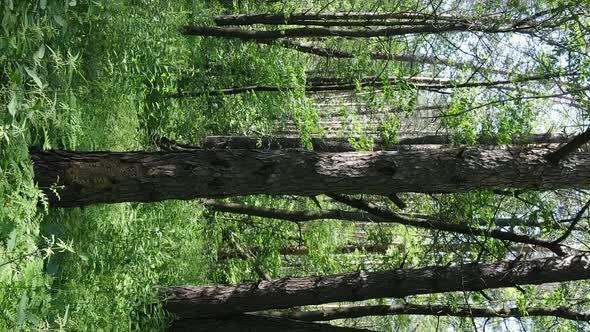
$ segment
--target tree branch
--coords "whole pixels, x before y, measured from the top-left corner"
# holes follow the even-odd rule
[[[324,209],[316,211],[291,210],[250,206],[240,204],[216,201],[212,200],[204,200],[203,205],[208,209],[219,212],[242,214],[246,215],[297,222],[303,222],[319,220],[342,220],[354,222],[385,223],[390,223],[395,222],[390,219],[384,218],[362,211],[350,211],[331,209]],[[497,218],[493,220],[495,226],[502,227],[511,227],[515,226],[528,227],[540,227],[544,226],[540,222],[522,219],[512,218]],[[398,214],[401,216],[425,220],[433,220],[437,217],[423,214]],[[487,226],[490,221],[482,219],[479,222],[481,226]],[[563,219],[559,221],[564,223],[573,221],[573,219]]]
[[[328,194],[327,196],[342,203],[385,219],[402,224],[421,228],[444,231],[472,236],[481,236],[520,243],[524,243],[543,247],[550,250],[556,254],[562,256],[566,255],[565,247],[560,244],[520,234],[495,229],[490,230],[473,227],[463,224],[457,224],[442,222],[438,220],[428,219],[419,219],[397,214],[392,211],[379,207],[365,201],[345,195],[339,194]]]
[[[304,53],[311,54],[323,57],[334,58],[349,59],[356,58],[358,55],[346,51],[330,48],[323,46],[317,46],[310,43],[301,43],[298,41],[290,39],[281,39],[274,41],[263,40],[258,42],[270,45],[275,44]],[[445,65],[445,66],[465,69],[466,68],[473,68],[477,67],[473,64],[434,57],[430,57],[421,55],[399,55],[375,51],[369,53],[369,58],[376,60],[384,60],[414,63],[419,63],[435,65]],[[486,68],[481,71],[487,71],[504,75],[509,75],[511,71],[493,68]]]
[[[576,215],[574,219],[564,234],[554,241],[553,242],[554,244],[558,244],[564,241],[572,232],[575,228],[578,223],[580,222],[583,215],[588,209],[590,206],[590,200],[586,202],[586,203]]]
[[[590,141],[590,127],[584,132],[577,136],[568,143],[562,147],[555,151],[550,153],[546,157],[546,159],[554,163],[556,163],[565,158],[570,154],[578,149],[583,145]]]

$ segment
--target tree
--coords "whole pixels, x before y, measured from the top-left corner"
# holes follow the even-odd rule
[[[165,149],[176,150],[205,148],[210,149],[261,149],[265,150],[290,149],[300,149],[304,148],[299,137],[259,137],[237,136],[208,136],[201,142],[200,146],[195,146],[180,144],[167,140],[161,144]],[[451,135],[426,135],[414,137],[400,137],[395,144],[389,144],[382,139],[378,138],[374,138],[373,151],[387,150],[394,151],[403,150],[420,149],[419,145],[433,145],[466,144],[466,141],[455,141]],[[348,138],[342,137],[331,137],[329,138],[312,138],[311,141],[313,150],[319,152],[345,152],[356,151],[349,142]],[[533,134],[520,137],[514,137],[511,144],[540,144],[565,143],[570,139],[565,135],[537,134]],[[478,144],[487,144],[492,145],[496,143],[495,138],[482,136],[477,138]]]
[[[357,80],[347,80],[335,77],[309,77],[304,90],[308,93],[345,91],[354,91],[360,88],[369,87],[376,88],[387,84],[395,88],[402,84],[406,87],[410,87],[419,90],[424,90],[436,92],[441,90],[483,87],[490,89],[512,89],[514,85],[522,83],[539,82],[543,82],[552,79],[563,77],[575,77],[579,75],[575,72],[568,73],[548,73],[541,75],[537,75],[518,77],[511,79],[507,79],[488,81],[477,81],[461,82],[445,79],[435,79],[423,77],[406,77],[401,79],[394,77],[364,77]],[[172,98],[195,97],[205,95],[232,95],[253,92],[278,92],[295,89],[291,86],[250,85],[245,86],[226,88],[216,90],[202,91],[180,91],[168,94],[165,96]]]
[[[374,51],[369,54],[370,58],[374,60],[386,60],[410,63],[440,65],[462,69],[469,69],[505,75],[510,75],[511,71],[493,68],[478,68],[477,64],[457,61],[435,57],[410,54],[405,54],[401,55],[388,53],[379,51]],[[279,45],[285,48],[293,49],[303,53],[313,54],[322,57],[340,59],[353,59],[359,57],[351,52],[316,45],[309,43],[304,43],[291,39],[280,39],[272,42],[265,40],[257,41],[264,44],[274,44]]]
[[[168,289],[163,294],[168,311],[182,318],[206,318],[223,317],[248,312],[334,302],[353,301],[390,297],[405,297],[410,295],[464,291],[476,291],[491,288],[513,287],[517,285],[536,284],[586,279],[590,273],[590,255],[576,255],[564,257],[544,258],[526,261],[504,261],[488,264],[471,263],[460,266],[433,266],[417,269],[364,272],[326,276],[301,278],[290,278],[229,286],[179,286]]]
[[[279,14],[270,14],[236,15],[216,18],[216,23],[223,26],[230,25],[245,25],[260,24],[283,25],[306,25],[302,28],[285,28],[281,30],[247,30],[223,27],[183,26],[182,33],[186,35],[211,36],[252,40],[268,40],[284,38],[321,37],[387,37],[412,34],[439,34],[448,32],[523,33],[530,33],[537,30],[552,29],[568,21],[575,19],[576,15],[567,13],[564,8],[559,7],[554,9],[538,12],[530,16],[511,21],[498,15],[491,15],[481,19],[422,13],[344,13],[316,14],[296,13],[291,15]],[[352,27],[362,27],[356,30]]]
[[[406,303],[405,304],[383,305],[353,306],[308,311],[290,312],[272,312],[268,314],[273,317],[284,318],[305,321],[325,321],[339,319],[373,316],[396,315],[420,315],[443,316],[468,317],[497,317],[501,318],[516,317],[552,316],[566,319],[586,321],[590,321],[590,313],[577,311],[570,308],[564,307],[545,308],[537,307],[528,307],[524,310],[516,307],[506,308],[491,308],[472,306],[460,306],[456,307],[448,305],[425,305]]]
[[[538,12],[531,16],[510,22],[509,19],[498,14],[484,15],[470,17],[445,14],[440,14],[433,12],[351,12],[317,13],[291,13],[287,14],[281,13],[255,14],[221,15],[214,17],[215,25],[220,26],[265,24],[270,25],[294,25],[343,26],[420,26],[438,23],[459,23],[477,26],[486,24],[491,25],[503,24],[516,28],[526,28],[535,24],[543,24],[553,19],[560,14],[567,13],[567,9],[573,9],[572,3],[559,6]],[[570,14],[565,16],[569,18]]]
[[[426,229],[442,231],[469,236],[481,236],[519,243],[533,245],[551,250],[559,255],[564,255],[568,249],[561,244],[569,235],[590,206],[589,200],[578,213],[566,231],[556,240],[550,241],[499,229],[483,229],[467,225],[463,223],[452,223],[425,215],[415,215],[399,214],[389,210],[358,199],[339,194],[331,194],[330,197],[347,205],[360,209],[361,213],[348,211],[334,210],[319,212],[304,211],[300,213],[275,209],[269,209],[253,208],[227,203],[205,202],[206,206],[218,211],[241,213],[260,216],[301,222],[320,219],[336,219],[352,221],[370,221],[378,223],[394,223]],[[487,226],[485,220],[482,225]]]
[[[288,332],[368,332],[371,330],[356,328],[342,327],[324,324],[313,323],[290,319],[258,316],[245,314],[233,317],[216,319],[182,319],[174,321],[172,325],[167,331],[172,332],[268,332],[283,331]]]
[[[493,149],[477,147],[464,147],[439,150],[329,153],[305,151],[211,150],[171,152],[129,152],[125,153],[101,152],[31,151],[36,181],[46,194],[52,206],[70,207],[101,203],[126,202],[150,202],[168,199],[189,199],[201,197],[224,197],[255,194],[287,194],[308,196],[328,193],[389,195],[398,192],[462,192],[480,188],[517,188],[537,190],[549,190],[561,188],[590,188],[590,152],[576,152],[559,162],[550,162],[545,158],[552,150],[545,148],[530,148],[509,146],[505,149]]]

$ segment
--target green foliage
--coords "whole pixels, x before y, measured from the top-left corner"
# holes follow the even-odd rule
[[[379,128],[379,133],[385,147],[392,145],[395,145],[398,141],[398,133],[401,125],[400,121],[398,117],[394,115],[390,115],[383,120]]]
[[[477,125],[479,121],[477,115],[473,112],[468,111],[471,104],[472,97],[462,93],[457,93],[452,96],[452,101],[441,120],[441,127],[449,130],[452,136],[452,139],[457,143],[465,142],[467,144],[475,144],[477,141],[477,136],[478,130]]]
[[[203,224],[199,222],[199,206],[193,202],[168,202],[153,204],[104,206],[71,211],[52,211],[43,225],[44,231],[73,242],[73,252],[54,256],[47,263],[47,272],[54,276],[52,302],[54,308],[69,308],[68,329],[81,330],[88,326],[94,326],[98,329],[109,330],[115,327],[114,322],[122,329],[142,331],[163,329],[168,320],[161,308],[158,292],[161,286],[185,283],[199,284],[205,281],[206,262],[202,260],[203,246],[197,234],[203,233]],[[55,320],[60,312],[54,312]]]

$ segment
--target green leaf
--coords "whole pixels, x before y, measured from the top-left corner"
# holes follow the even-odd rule
[[[13,116],[15,116],[17,112],[17,99],[15,94],[13,94],[11,99],[7,106],[9,114]]]
[[[19,325],[23,324],[27,316],[26,314],[26,310],[28,301],[27,291],[25,290],[26,291],[22,294],[18,304],[17,311],[17,324]]]
[[[41,80],[35,71],[26,67],[24,67],[27,73],[41,89],[43,88],[43,84]]]
[[[6,244],[6,248],[10,251],[14,249],[16,245],[16,241],[17,233],[16,229],[15,229],[11,231],[8,237],[8,239]]]
[[[35,104],[28,110],[32,111],[37,111],[42,109],[44,105],[43,101],[40,99],[38,100],[37,100]]]
[[[45,53],[45,45],[43,44],[41,44],[37,51],[34,53],[33,57],[36,62],[37,62],[44,57]]]
[[[55,15],[54,18],[55,22],[59,25],[63,27],[64,27],[68,24],[67,23],[64,18],[59,15]]]
[[[10,221],[8,222],[6,222],[0,223],[0,240],[2,240],[7,239],[10,234],[16,229],[16,225],[14,222]]]

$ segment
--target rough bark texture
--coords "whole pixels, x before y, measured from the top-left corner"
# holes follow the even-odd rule
[[[291,319],[305,321],[325,321],[339,319],[372,316],[399,315],[421,315],[444,316],[467,317],[497,317],[506,318],[511,317],[552,316],[571,320],[590,321],[590,312],[579,312],[566,307],[546,308],[526,308],[526,312],[522,312],[519,308],[485,308],[473,306],[465,307],[453,307],[446,305],[428,305],[406,304],[393,305],[355,306],[312,311],[288,312],[277,312],[267,313],[272,317]]]
[[[450,149],[394,152],[361,152],[327,153],[293,150],[285,151],[235,150],[206,150],[183,152],[131,152],[123,153],[101,152],[31,151],[36,181],[46,194],[52,206],[72,207],[100,203],[129,202],[150,202],[168,199],[190,199],[200,197],[223,197],[256,194],[278,194],[310,196],[329,193],[389,195],[398,192],[462,192],[480,188],[518,188],[536,190],[550,190],[564,188],[590,189],[590,153],[579,152],[573,153],[559,163],[552,163],[543,158],[551,150],[540,148],[524,148],[488,149],[476,147]]]
[[[236,38],[244,40],[271,40],[283,38],[343,37],[363,38],[378,37],[384,37],[417,34],[436,34],[448,32],[475,32],[498,33],[520,32],[530,30],[531,26],[516,27],[504,26],[471,25],[459,23],[442,23],[440,24],[427,24],[416,26],[410,26],[392,27],[369,29],[358,29],[314,27],[289,28],[281,30],[245,30],[236,28],[197,26],[188,25],[181,28],[181,33],[185,35],[208,37],[213,37]]]
[[[171,332],[274,332],[278,331],[291,332],[368,332],[371,330],[335,326],[327,324],[322,324],[268,317],[264,317],[251,315],[239,315],[239,316],[217,320],[213,319],[181,319],[173,322],[172,326],[167,330]]]
[[[385,13],[371,12],[349,12],[315,13],[304,12],[294,13],[263,13],[228,15],[220,15],[213,18],[217,26],[224,26],[233,25],[237,26],[258,24],[275,25],[312,25],[316,23],[336,23],[343,25],[356,21],[365,23],[365,25],[379,25],[385,23],[402,23],[409,25],[439,24],[446,23],[457,23],[472,26],[480,26],[485,25],[496,26],[503,25],[515,28],[519,27],[530,28],[534,25],[544,26],[550,20],[568,8],[573,9],[571,4],[537,12],[529,16],[516,20],[497,14],[487,14],[475,16],[460,16],[437,13],[413,12],[389,12]],[[548,20],[543,18],[549,16]]]
[[[322,13],[318,14],[306,13],[295,13],[287,14],[283,13],[265,14],[249,14],[227,15],[219,15],[214,18],[216,25],[220,26],[237,25],[251,25],[256,24],[279,25],[287,24],[291,25],[304,24],[309,24],[306,22],[325,22],[327,23],[335,21],[341,24],[350,20],[373,21],[377,23],[381,23],[386,20],[407,21],[417,24],[423,23],[427,20],[436,21],[450,21],[473,22],[474,18],[459,17],[448,15],[406,12],[390,13],[356,12],[337,12],[335,13]],[[420,22],[413,22],[418,20]]]
[[[590,278],[590,255],[576,255],[566,257],[537,259],[528,261],[506,261],[489,264],[468,264],[461,266],[435,266],[416,269],[369,272],[302,278],[287,278],[269,282],[265,281],[229,286],[179,286],[170,288],[163,294],[167,309],[172,313],[182,318],[201,318],[229,316],[240,313],[334,302],[358,301],[376,298],[394,297],[398,298],[411,295],[460,291],[473,291],[491,288],[509,287],[517,285],[536,284],[586,279]]]
[[[547,155],[546,157],[549,161],[554,162],[558,162],[563,159],[569,154],[577,150],[589,141],[590,141],[590,127],[584,132],[577,136],[565,145],[559,149]]]
[[[300,149],[304,148],[299,137],[259,137],[237,136],[208,136],[201,143],[201,148],[214,149],[260,149],[267,150],[290,149]],[[443,147],[439,145],[458,144],[465,144],[466,142],[456,142],[451,135],[427,135],[416,137],[401,137],[395,145],[389,145],[380,138],[374,138],[374,142],[373,151],[390,151],[411,150],[413,145],[434,145],[438,148]],[[321,152],[351,152],[355,150],[346,137],[336,137],[332,138],[312,138],[312,146],[314,151]],[[512,139],[512,144],[543,144],[564,143],[568,141],[567,135],[533,134],[523,137],[516,137]],[[495,142],[493,138],[483,137],[478,137],[478,144],[488,144],[493,145]],[[199,148],[199,147],[187,145],[178,145],[182,148]]]
[[[353,253],[357,251],[361,252],[385,254],[389,247],[389,245],[381,244],[346,244],[337,249],[337,253],[345,254],[349,253]],[[287,255],[300,256],[309,254],[309,248],[305,246],[298,246],[294,245],[292,246],[286,246],[280,249],[279,254],[287,256]],[[221,249],[217,252],[219,261],[232,258],[243,258],[244,256],[241,252],[229,249]],[[245,249],[253,254],[259,254],[263,249],[259,247],[250,247]]]

